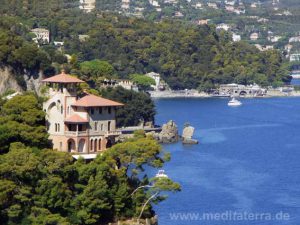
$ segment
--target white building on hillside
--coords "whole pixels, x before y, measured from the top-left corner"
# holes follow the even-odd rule
[[[260,35],[256,32],[252,33],[251,32],[250,39],[250,40],[254,41],[258,40],[259,36]]]
[[[296,37],[292,37],[289,39],[289,43],[298,42],[300,42],[300,36],[294,36]]]
[[[232,40],[235,42],[241,41],[241,35],[240,35],[233,33],[232,34]]]
[[[299,61],[300,61],[300,53],[294,53],[296,54],[291,54],[290,57],[290,62]]]
[[[160,74],[153,72],[149,72],[151,73],[148,73],[145,75],[155,80],[155,86],[152,87],[156,90],[159,90],[161,82],[161,79]]]
[[[218,9],[218,5],[216,3],[212,2],[208,2],[207,5],[209,8]]]
[[[226,31],[227,31],[232,27],[230,25],[223,23],[219,24],[216,26],[217,31],[218,30],[222,29]]]
[[[89,12],[91,12],[94,8],[95,10],[96,4],[96,0],[80,0],[80,4],[79,8],[83,10],[88,13]]]
[[[49,30],[42,28],[35,28],[30,31],[36,35],[36,37],[32,39],[37,43],[41,41],[44,43],[49,43],[50,41],[50,34]]]

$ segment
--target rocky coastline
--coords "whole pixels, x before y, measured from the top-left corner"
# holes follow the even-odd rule
[[[190,145],[191,144],[199,144],[198,140],[193,139],[195,128],[190,125],[191,124],[185,123],[184,127],[181,137],[179,134],[178,128],[175,122],[171,120],[165,124],[163,124],[161,131],[160,133],[151,132],[151,134],[159,143],[164,144],[176,143],[180,141],[184,144]]]

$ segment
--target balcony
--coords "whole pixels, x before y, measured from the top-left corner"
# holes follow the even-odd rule
[[[65,135],[70,136],[87,136],[88,135],[87,131],[65,131]]]
[[[105,133],[105,137],[114,136],[118,136],[122,134],[121,131],[106,131]]]

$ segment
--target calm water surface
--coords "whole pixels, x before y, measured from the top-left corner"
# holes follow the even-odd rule
[[[195,137],[200,141],[200,145],[184,146],[180,143],[165,146],[166,149],[172,153],[172,160],[165,165],[166,173],[173,179],[182,185],[182,192],[172,195],[165,201],[154,207],[159,217],[159,225],[216,225],[220,224],[233,225],[277,225],[281,224],[288,225],[300,225],[300,98],[275,98],[271,99],[242,99],[243,105],[237,108],[231,108],[227,106],[228,99],[166,99],[156,100],[157,112],[156,123],[161,124],[172,118],[178,125],[181,132],[184,122],[189,122],[196,128]],[[227,213],[238,213],[259,214],[261,218],[254,221],[250,218],[242,220],[236,216],[235,222]],[[202,219],[203,213],[220,214],[224,218]],[[286,213],[290,216],[289,220],[275,219],[276,215]],[[192,213],[193,218],[185,218],[183,213]],[[269,220],[268,214],[272,214],[272,221]]]

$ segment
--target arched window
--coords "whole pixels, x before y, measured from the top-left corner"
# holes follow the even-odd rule
[[[94,142],[94,152],[97,152],[97,139],[95,139]]]
[[[74,140],[73,139],[69,139],[68,142],[68,152],[75,152],[76,150],[76,145]]]
[[[58,129],[57,124],[58,123],[55,123],[55,131],[56,133]]]
[[[63,106],[61,106],[61,114],[63,114]]]
[[[91,140],[90,143],[90,150],[93,151],[93,140]]]
[[[100,152],[102,148],[101,143],[102,139],[99,139],[98,144],[98,149]]]
[[[81,139],[79,142],[78,147],[78,152],[84,152],[85,150],[85,139]]]
[[[108,131],[111,131],[111,121],[109,121],[108,124],[108,129],[107,127]]]
[[[97,131],[98,126],[98,122],[95,122],[94,125],[94,130]]]

